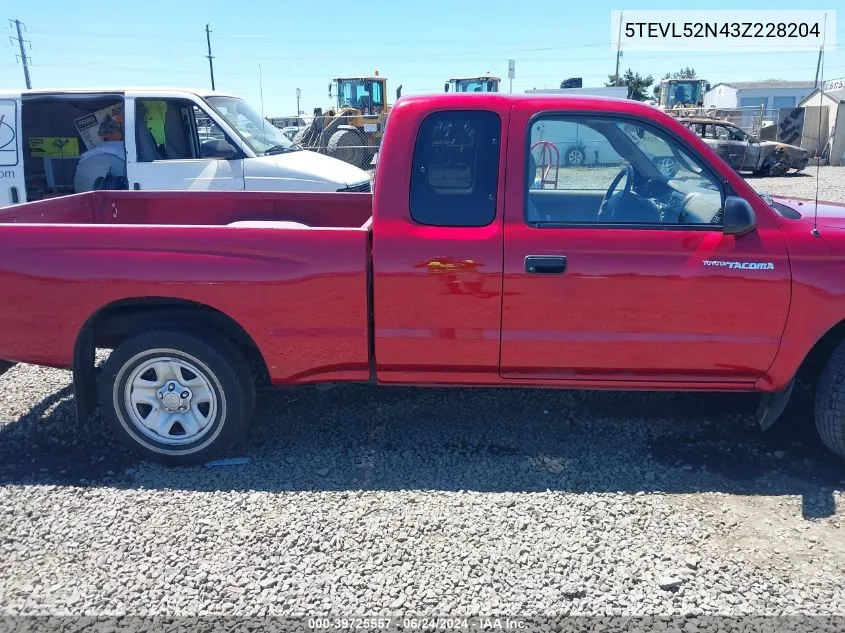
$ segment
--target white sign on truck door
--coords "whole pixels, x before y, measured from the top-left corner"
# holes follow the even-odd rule
[[[0,205],[12,204],[25,201],[25,184],[18,126],[19,107],[16,100],[8,99],[1,99],[0,104]]]

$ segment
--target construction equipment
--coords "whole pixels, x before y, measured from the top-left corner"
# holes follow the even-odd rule
[[[336,98],[336,102],[324,111],[320,108],[315,108],[313,121],[294,136],[294,142],[307,149],[324,153],[359,167],[368,168],[376,157],[391,106],[387,102],[387,79],[380,76],[377,69],[372,76],[335,78],[329,85],[329,98]],[[401,95],[401,84],[396,91],[397,100]]]
[[[710,84],[707,80],[696,78],[672,78],[661,80],[657,102],[658,108],[672,114],[680,110],[695,108],[704,108],[704,93],[710,90]]]
[[[445,83],[444,87],[445,93],[451,90],[456,93],[467,92],[499,92],[499,86],[501,79],[498,77],[490,76],[489,71],[486,75],[482,76],[462,78],[454,78],[450,79]]]

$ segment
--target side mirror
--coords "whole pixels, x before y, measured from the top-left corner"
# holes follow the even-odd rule
[[[330,100],[332,97],[332,89],[333,87],[331,83],[328,86],[328,96]]]
[[[448,93],[450,88],[450,85],[447,81],[444,85],[444,91]]]
[[[226,141],[219,139],[212,139],[202,142],[200,148],[200,154],[202,158],[213,158],[227,160],[235,158],[238,153],[235,147]]]
[[[729,235],[741,236],[751,232],[756,229],[756,214],[748,201],[743,198],[736,196],[728,196],[725,201],[723,219],[723,230],[724,234]]]
[[[396,92],[396,99],[398,100],[401,96],[402,89],[402,85],[400,84],[397,89]]]

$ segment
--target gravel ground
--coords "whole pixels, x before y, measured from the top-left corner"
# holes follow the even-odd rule
[[[770,434],[758,433],[752,420],[755,399],[742,395],[630,394],[530,390],[382,389],[361,386],[272,392],[262,397],[250,439],[234,454],[248,456],[249,463],[234,466],[169,469],[138,461],[102,436],[98,417],[82,427],[73,424],[68,372],[18,365],[4,376],[4,405],[0,430],[0,587],[5,614],[105,613],[184,614],[469,614],[524,615],[845,614],[845,534],[842,509],[845,465],[829,456],[807,435],[782,427]]]
[[[827,166],[817,167],[811,166],[800,173],[792,172],[784,176],[772,178],[748,176],[746,180],[760,192],[799,198],[815,199],[816,193],[816,184],[818,180],[818,194],[820,200],[840,202],[845,202],[845,166]]]
[[[361,386],[283,391],[262,394],[251,436],[232,454],[248,457],[248,464],[172,469],[141,462],[103,435],[99,416],[83,426],[74,424],[69,372],[18,365],[0,379],[0,614],[335,615],[371,614],[540,616],[845,614],[845,509],[845,464],[825,453],[812,436],[808,395],[801,392],[780,425],[765,435],[755,428],[753,396],[468,389],[379,389]],[[763,190],[801,195],[809,176],[750,180]],[[844,168],[822,168],[822,198],[843,199]],[[845,620],[837,620],[828,630],[844,630]]]

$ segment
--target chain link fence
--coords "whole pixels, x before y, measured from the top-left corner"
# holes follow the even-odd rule
[[[383,136],[386,117],[374,116],[326,116],[318,117],[305,115],[297,117],[275,117],[269,119],[271,123],[280,129],[285,136],[305,149],[328,155],[367,170],[374,170],[379,147]]]

